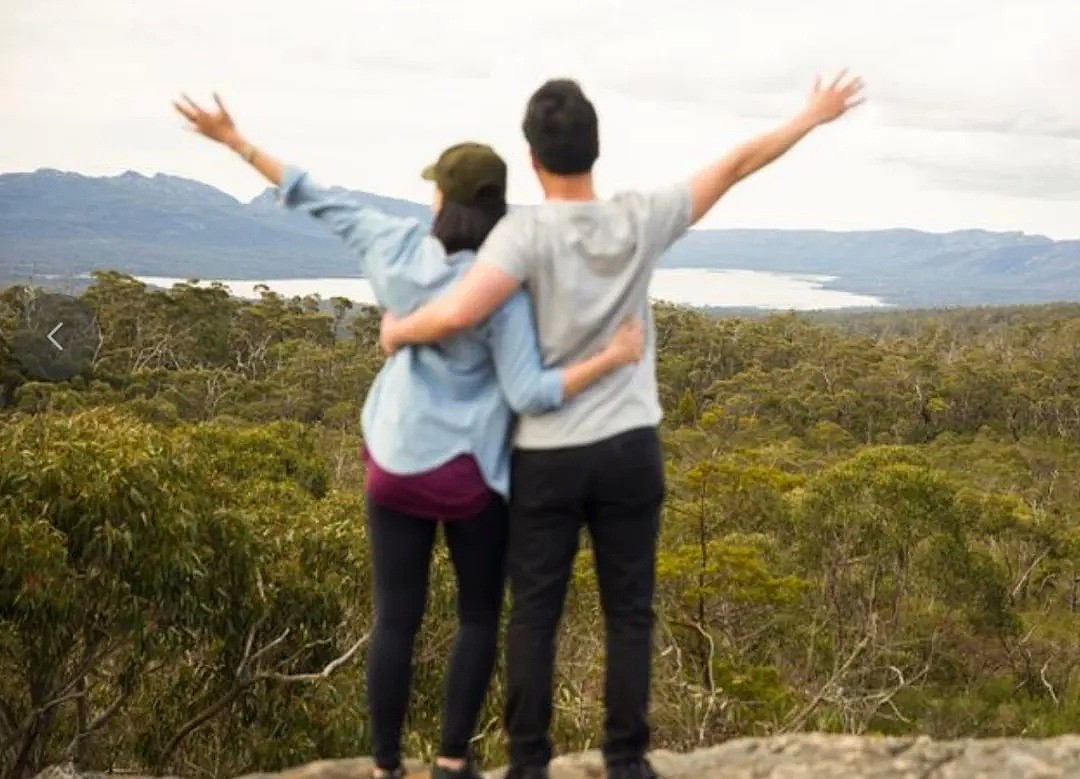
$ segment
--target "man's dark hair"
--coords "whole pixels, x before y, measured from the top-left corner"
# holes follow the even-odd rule
[[[448,255],[463,251],[475,251],[479,249],[491,231],[507,212],[506,200],[499,192],[481,192],[475,204],[466,205],[446,198],[443,202],[434,219],[431,234],[442,243]]]
[[[576,175],[590,172],[599,155],[598,119],[595,109],[576,82],[568,79],[546,81],[530,98],[523,122],[523,131],[535,158],[543,169],[558,175]]]

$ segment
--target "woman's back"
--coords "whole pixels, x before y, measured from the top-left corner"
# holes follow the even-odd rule
[[[556,408],[563,399],[559,372],[542,370],[530,304],[525,293],[519,292],[479,327],[435,345],[404,349],[388,359],[368,393],[362,416],[365,444],[380,467],[400,475],[425,472],[460,454],[473,454],[488,485],[505,497],[509,487],[508,465],[511,428],[515,411],[538,413]],[[418,220],[393,217],[312,184],[304,172],[289,168],[280,188],[280,200],[286,207],[301,210],[327,223],[355,253],[380,305],[402,316],[447,290],[472,262],[473,252],[461,252],[451,257]]]

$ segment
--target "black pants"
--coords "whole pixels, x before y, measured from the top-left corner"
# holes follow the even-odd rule
[[[508,685],[506,720],[513,766],[547,765],[552,751],[549,730],[551,720],[555,639],[583,523],[591,534],[606,635],[605,721],[604,758],[609,767],[641,759],[647,748],[650,734],[647,718],[650,681],[656,546],[664,488],[662,454],[656,429],[634,430],[588,446],[554,450],[520,450],[515,452],[512,473],[509,566],[513,604],[507,638]]]
[[[368,655],[366,672],[373,754],[377,767],[391,771],[400,765],[401,734],[410,692],[413,644],[425,610],[430,562],[438,522],[387,510],[369,501],[367,510],[375,573],[375,625]],[[443,523],[444,533],[457,579],[459,626],[446,677],[440,756],[464,759],[491,679],[496,657],[498,626],[504,592],[507,525],[506,504],[496,498],[481,514],[472,519]]]

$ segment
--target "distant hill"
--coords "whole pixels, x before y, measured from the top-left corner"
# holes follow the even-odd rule
[[[108,267],[134,274],[205,278],[277,278],[310,276],[359,275],[356,262],[333,235],[311,218],[277,208],[273,188],[246,204],[210,186],[192,180],[159,174],[149,178],[131,171],[115,177],[96,178],[54,170],[40,170],[34,173],[0,174],[0,278],[7,268],[22,276],[31,269],[38,274],[75,274]],[[429,209],[418,204],[364,193],[350,193],[363,202],[395,214],[429,220]]]
[[[939,234],[907,229],[849,232],[732,229],[693,231],[669,251],[661,264],[671,267],[732,267],[766,271],[813,274],[838,277],[837,286],[849,291],[872,295],[906,306],[960,305],[1080,301],[1080,240],[1058,241],[1035,235],[968,230]]]
[[[102,179],[48,169],[0,176],[0,281],[36,274],[74,275],[109,267],[134,274],[194,278],[282,278],[360,275],[355,261],[321,224],[276,207],[273,189],[246,204],[200,182],[160,174],[150,177],[131,172]],[[939,234],[904,229],[846,232],[735,229],[693,231],[663,258],[663,267],[730,268],[835,276],[834,286],[907,306],[1040,302],[1080,300],[1080,241],[1054,241],[1043,236],[970,230]],[[352,191],[360,201],[396,214],[430,221],[426,205]]]

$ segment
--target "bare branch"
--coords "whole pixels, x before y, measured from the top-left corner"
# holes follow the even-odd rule
[[[238,674],[243,667],[243,665],[251,655],[256,634],[258,629],[262,623],[261,618],[253,625],[248,634],[245,643],[243,658],[240,668],[238,668]]]
[[[307,674],[284,674],[276,672],[249,673],[259,659],[264,657],[284,642],[290,633],[289,628],[269,643],[252,654],[250,650],[255,628],[248,636],[246,656],[237,670],[235,680],[228,690],[217,700],[197,715],[186,722],[170,740],[163,751],[162,758],[163,763],[167,762],[182,742],[192,734],[223,711],[256,683],[267,681],[278,681],[287,683],[310,682],[327,678],[342,665],[351,660],[370,636],[370,632],[366,633],[342,655],[329,663],[319,672]],[[323,642],[314,642],[308,648]]]
[[[120,646],[119,642],[111,644],[107,644],[95,654],[86,654],[83,660],[77,667],[67,682],[52,693],[58,697],[63,697],[80,682],[92,668],[103,660]],[[44,711],[48,708],[44,708],[39,711]]]
[[[120,693],[109,706],[105,709],[81,732],[76,735],[69,744],[65,752],[69,759],[73,759],[80,743],[94,733],[103,728],[118,711],[130,696],[133,690],[127,690]]]
[[[277,664],[279,668],[287,668],[299,659],[303,655],[307,652],[317,647],[328,645],[334,642],[330,639],[321,639],[304,645],[289,657]]]
[[[1060,703],[1055,691],[1053,687],[1048,680],[1046,674],[1050,661],[1051,660],[1047,660],[1040,670],[1040,678],[1043,684],[1049,693],[1056,706]]]
[[[894,688],[867,697],[865,701],[874,703],[872,707],[862,718],[863,720],[858,730],[860,735],[864,733],[870,721],[882,707],[886,706],[890,707],[899,719],[905,722],[909,722],[899,711],[892,700],[903,690],[912,686],[923,679],[930,671],[931,666],[928,662],[918,673],[909,680],[905,680],[904,676],[901,670],[895,666],[889,666],[889,670],[893,671],[897,676],[899,680]]]
[[[189,735],[216,716],[239,697],[254,681],[243,681],[237,680],[223,696],[210,706],[184,724],[168,743],[162,755],[163,762],[167,762],[176,749]]]
[[[286,628],[281,635],[245,659],[241,664],[238,674],[243,672],[244,669],[252,667],[261,658],[268,654],[285,641],[290,633],[290,629]]]
[[[809,703],[786,723],[781,728],[781,732],[789,732],[800,729],[807,719],[826,697],[833,686],[843,676],[866,647],[870,640],[871,636],[864,636],[858,643],[852,652],[840,667],[834,673]]]
[[[0,696],[0,717],[2,717],[6,729],[10,731],[15,729],[17,724],[14,708],[6,699]]]
[[[262,674],[257,678],[289,683],[309,682],[327,678],[343,665],[351,660],[364,644],[369,640],[371,633],[367,632],[343,654],[330,662],[319,672],[303,674],[286,674],[275,672],[269,672]]]
[[[85,697],[85,693],[80,692],[64,695],[54,699],[43,705],[34,711],[27,719],[33,719],[42,715],[66,703],[81,699]]]
[[[85,693],[81,692],[58,697],[44,704],[31,712],[13,732],[12,736],[0,745],[0,754],[6,751],[20,739],[20,735],[30,732],[33,728],[36,720],[59,706],[85,697]]]
[[[1050,554],[1050,550],[1045,550],[1035,558],[1017,582],[1010,595],[1010,600],[1015,600],[1030,576],[1038,565]]]

